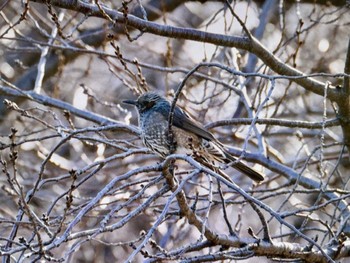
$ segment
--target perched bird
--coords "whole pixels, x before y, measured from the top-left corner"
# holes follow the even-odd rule
[[[171,130],[173,135],[172,144],[169,140],[169,115],[171,108],[171,103],[165,98],[153,92],[148,92],[139,96],[137,100],[123,100],[124,103],[136,106],[138,111],[138,121],[141,132],[141,136],[144,144],[153,152],[164,158],[172,153],[185,154],[191,155],[196,160],[208,167],[213,168],[217,170],[216,162],[230,164],[236,169],[258,182],[264,180],[264,176],[260,173],[249,167],[230,154],[225,148],[223,144],[218,141],[215,137],[200,124],[191,118],[180,108],[176,106],[174,110],[173,119]],[[218,169],[224,178],[232,182],[230,177]]]

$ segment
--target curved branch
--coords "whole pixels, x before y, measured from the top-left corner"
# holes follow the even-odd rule
[[[116,23],[126,24],[139,30],[142,32],[146,32],[161,36],[191,40],[201,42],[210,43],[215,45],[239,48],[253,53],[259,57],[262,61],[274,71],[281,75],[294,76],[303,76],[304,74],[300,71],[286,64],[271,53],[255,38],[241,37],[218,34],[206,32],[194,29],[183,28],[174,26],[163,25],[153,22],[144,20],[133,15],[128,14],[126,19],[123,13],[111,9],[106,7],[103,7],[104,12],[115,20]],[[85,14],[96,17],[104,18],[104,14],[100,10],[97,5],[92,4],[78,0],[51,0],[50,4],[58,7],[76,11]],[[302,78],[300,79],[294,79],[294,81],[306,89],[317,94],[322,96],[324,92],[324,83],[312,78]],[[341,95],[337,89],[330,89],[328,92],[328,98],[334,101],[340,98]],[[31,0],[34,2],[44,3],[44,0]]]
[[[43,95],[38,94],[32,91],[23,91],[0,85],[0,93],[1,93],[7,96],[11,96],[20,98],[27,99],[37,102],[43,105],[53,107],[59,109],[68,111],[76,116],[95,123],[102,125],[117,124],[124,130],[135,134],[139,134],[139,130],[135,127],[130,126],[107,117],[88,111],[81,110],[66,102],[56,99]]]

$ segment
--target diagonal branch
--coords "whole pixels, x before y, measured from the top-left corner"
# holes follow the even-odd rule
[[[300,71],[286,64],[275,56],[269,51],[255,38],[232,36],[206,32],[194,29],[183,28],[174,26],[163,25],[153,22],[144,20],[135,16],[128,14],[127,17],[127,24],[143,32],[151,33],[156,35],[173,38],[177,38],[209,43],[220,46],[234,47],[251,52],[258,56],[262,61],[274,71],[281,75],[294,76],[303,76],[304,74]],[[49,4],[62,8],[71,10],[92,16],[104,18],[104,15],[96,5],[86,2],[78,0],[52,0]],[[294,81],[306,89],[317,94],[322,96],[324,92],[324,83],[313,78],[302,78],[300,79],[294,79]],[[121,12],[105,7],[103,7],[104,13],[113,18],[117,23],[124,24],[126,23],[125,15]],[[328,91],[328,98],[334,101],[340,98],[341,95],[338,90],[333,88]],[[32,0],[32,2],[44,3],[44,0]]]

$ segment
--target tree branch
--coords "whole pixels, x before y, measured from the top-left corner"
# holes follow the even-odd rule
[[[303,76],[304,74],[298,70],[286,64],[271,53],[255,38],[239,37],[206,32],[198,30],[158,24],[154,22],[144,20],[135,16],[128,14],[126,20],[124,14],[106,7],[103,7],[104,12],[118,23],[125,24],[127,21],[127,25],[136,28],[142,32],[146,32],[161,36],[191,40],[201,42],[209,43],[220,46],[234,47],[251,52],[258,56],[262,61],[274,71],[281,75],[294,76]],[[78,0],[51,0],[50,3],[55,6],[75,11],[97,17],[104,18],[104,14],[100,10],[97,5],[92,4]],[[319,95],[323,96],[324,83],[312,78],[302,78],[293,80],[306,89]],[[337,89],[330,89],[328,92],[328,98],[332,100],[337,100],[340,95]],[[44,0],[32,0],[32,2],[44,3]]]
[[[66,102],[43,95],[38,94],[33,91],[24,91],[4,86],[0,86],[0,92],[7,96],[12,96],[31,100],[46,106],[54,107],[55,108],[68,111],[76,116],[95,123],[102,125],[117,124],[126,131],[136,134],[139,134],[139,130],[135,127],[129,128],[132,126],[126,124],[98,114],[87,111],[81,110],[77,108]]]

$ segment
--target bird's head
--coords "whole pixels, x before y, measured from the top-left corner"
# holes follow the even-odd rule
[[[155,107],[160,106],[165,103],[169,103],[168,102],[165,98],[161,96],[156,93],[152,92],[148,92],[139,96],[137,100],[124,100],[123,103],[124,103],[136,106],[140,114],[141,114]]]

